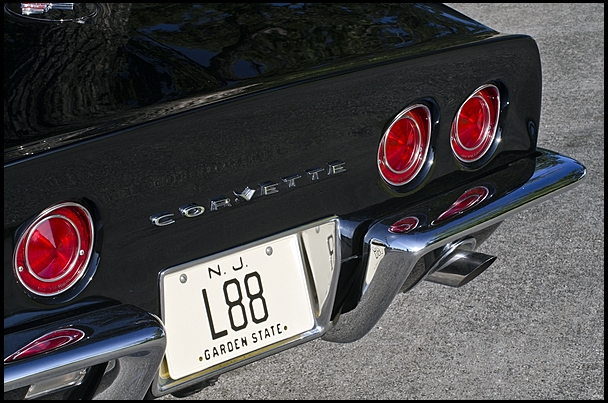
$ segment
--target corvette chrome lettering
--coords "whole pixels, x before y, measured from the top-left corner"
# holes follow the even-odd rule
[[[326,169],[316,167],[304,170],[307,179],[303,178],[300,174],[293,174],[281,177],[281,182],[269,180],[258,183],[258,189],[253,189],[247,186],[241,191],[232,190],[234,199],[221,195],[209,199],[209,206],[208,211],[212,212],[227,208],[233,207],[244,202],[248,202],[255,198],[269,196],[280,192],[282,187],[293,188],[300,184],[299,180],[304,180],[317,181],[325,177],[337,175],[346,171],[345,162],[337,160],[327,163]],[[175,214],[168,211],[163,211],[148,217],[153,226],[163,227],[175,223]],[[205,207],[196,203],[189,203],[178,208],[179,212],[182,217],[191,218],[203,215],[207,210]]]

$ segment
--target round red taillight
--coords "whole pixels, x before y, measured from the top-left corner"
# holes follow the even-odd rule
[[[495,140],[499,117],[500,105],[500,96],[498,88],[492,84],[487,84],[476,90],[462,105],[458,111],[452,125],[451,132],[451,146],[454,153],[459,160],[466,163],[474,162],[480,159],[488,152]]]
[[[433,221],[433,224],[446,220],[463,212],[479,204],[487,198],[490,194],[489,189],[484,186],[477,186],[466,191],[445,211],[439,215],[437,219]]]
[[[84,274],[92,253],[94,237],[93,223],[90,213],[81,205],[69,202],[60,204],[47,209],[40,214],[22,233],[17,243],[14,260],[14,273],[20,284],[32,293],[41,296],[53,296],[64,292],[77,282]]]
[[[398,186],[406,184],[414,179],[423,167],[426,160],[430,144],[431,116],[429,108],[421,104],[417,104],[407,108],[396,117],[383,135],[378,151],[378,165],[381,176],[390,184]]]

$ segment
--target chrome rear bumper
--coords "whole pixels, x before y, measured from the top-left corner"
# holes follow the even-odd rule
[[[571,188],[579,183],[586,173],[585,167],[573,159],[545,150],[540,150],[532,174],[528,180],[514,188],[505,187],[503,183],[510,170],[506,169],[442,195],[437,198],[403,210],[377,221],[371,225],[364,239],[364,249],[363,253],[364,271],[360,300],[356,307],[335,319],[332,328],[322,337],[326,340],[336,342],[351,342],[361,338],[374,326],[403,287],[415,266],[425,256],[434,256],[432,263],[426,263],[425,276],[428,280],[456,286],[472,278],[460,273],[464,270],[473,273],[473,277],[487,267],[495,259],[491,257],[471,255],[472,251],[478,243],[476,238],[509,217],[519,212]],[[444,212],[465,190],[482,185],[492,189],[490,196],[477,206],[447,220],[437,222],[438,213]],[[420,221],[417,227],[406,233],[392,233],[388,228],[400,219],[410,216],[416,216]],[[468,258],[473,270],[456,266],[468,261],[459,260]],[[427,207],[434,205],[439,206],[439,210]]]
[[[101,399],[142,399],[157,375],[159,366],[164,354],[166,342],[164,327],[157,317],[131,305],[117,305],[61,320],[36,328],[14,333],[8,336],[30,341],[32,332],[39,334],[62,328],[74,328],[83,330],[87,336],[73,345],[29,359],[25,359],[4,365],[4,387],[5,397],[7,392],[37,384],[41,398],[74,386],[68,383],[61,385],[65,375],[81,371],[85,372],[93,368],[102,368],[101,382],[85,387],[95,389],[86,393],[86,398]],[[43,393],[48,388],[48,394]]]

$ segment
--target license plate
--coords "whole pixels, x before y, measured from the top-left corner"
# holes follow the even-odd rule
[[[167,335],[166,360],[170,378],[177,379],[218,366],[228,365],[266,350],[271,346],[299,336],[315,328],[315,321],[309,289],[303,264],[301,248],[297,234],[293,234],[241,250],[180,266],[164,273],[161,279],[161,289],[164,321]]]

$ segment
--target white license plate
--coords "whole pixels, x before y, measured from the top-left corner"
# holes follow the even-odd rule
[[[297,234],[288,236],[225,255],[180,266],[164,274],[161,281],[163,316],[167,334],[166,361],[171,378],[178,379],[221,364],[228,365],[240,358],[251,357],[269,346],[303,334],[315,327],[315,320],[301,255]]]

